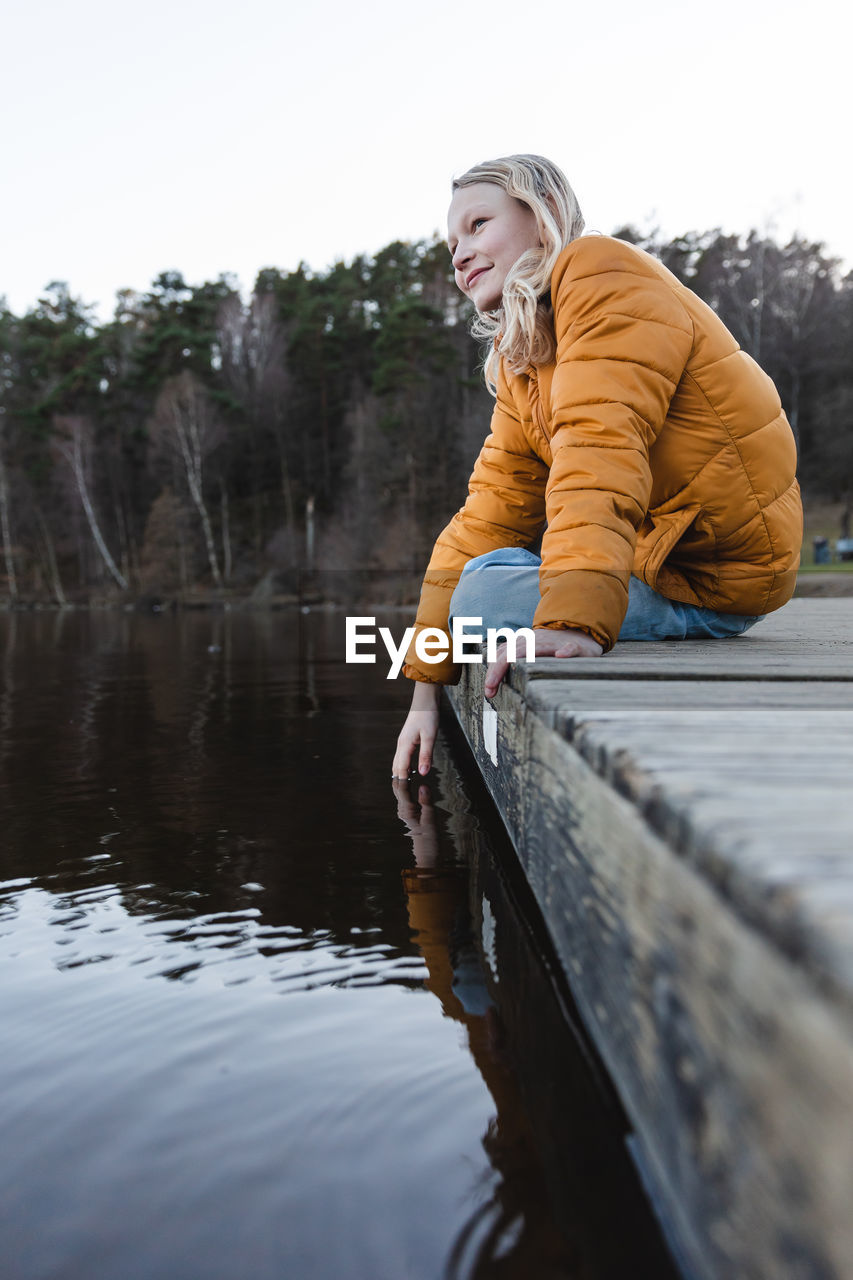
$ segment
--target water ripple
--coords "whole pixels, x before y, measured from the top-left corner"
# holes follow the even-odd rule
[[[0,884],[0,959],[47,958],[56,970],[64,972],[95,966],[132,971],[140,976],[186,982],[210,981],[231,987],[261,978],[278,991],[309,991],[321,986],[337,987],[397,984],[421,987],[427,974],[421,956],[402,953],[394,944],[378,941],[367,931],[354,930],[350,940],[335,939],[326,928],[307,932],[288,925],[265,923],[259,907],[165,919],[130,913],[125,906],[126,888],[112,884],[54,895],[26,880]]]

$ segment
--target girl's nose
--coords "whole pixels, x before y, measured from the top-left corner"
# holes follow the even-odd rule
[[[461,242],[457,246],[452,256],[452,265],[454,270],[458,270],[470,259],[471,255],[470,248],[463,246]]]

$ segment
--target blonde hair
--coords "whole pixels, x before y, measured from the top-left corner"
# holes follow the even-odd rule
[[[583,233],[584,221],[576,196],[561,170],[545,157],[529,154],[519,154],[477,164],[452,182],[453,191],[479,183],[491,183],[500,187],[531,210],[536,218],[540,247],[526,251],[512,267],[506,278],[500,307],[492,312],[477,312],[471,329],[472,335],[489,343],[484,365],[484,377],[491,393],[496,394],[497,372],[502,357],[512,372],[522,372],[531,364],[546,364],[554,358],[556,347],[550,293],[551,276],[559,254],[573,240]]]

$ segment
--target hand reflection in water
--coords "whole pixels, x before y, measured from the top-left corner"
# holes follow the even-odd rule
[[[466,1025],[470,1045],[476,1059],[475,1044],[486,1038],[491,1052],[497,1054],[499,1022],[489,994],[474,934],[468,897],[469,881],[468,867],[454,860],[440,860],[440,841],[430,787],[424,782],[418,787],[417,802],[412,799],[408,781],[393,779],[392,784],[397,801],[397,815],[405,825],[412,844],[415,866],[401,870],[406,892],[410,926],[423,955],[429,975],[425,984],[439,999],[445,1014]]]
[[[416,866],[421,867],[435,867],[438,855],[438,839],[435,822],[435,815],[429,787],[425,782],[419,786],[417,804],[412,800],[407,779],[393,778],[392,785],[397,801],[397,815],[405,825],[412,843]]]
[[[465,1028],[470,1052],[494,1102],[496,1112],[482,1139],[498,1181],[459,1233],[448,1259],[446,1278],[498,1275],[514,1280],[536,1275],[538,1280],[560,1280],[570,1274],[565,1242],[550,1216],[541,1167],[509,1057],[504,1028],[489,991],[469,899],[471,871],[466,850],[460,849],[466,861],[460,861],[444,852],[429,785],[421,783],[414,801],[407,780],[394,779],[392,784],[397,803],[397,812],[411,840],[415,866],[402,869],[410,926],[427,968],[426,987],[439,999],[443,1012]],[[482,901],[473,913],[476,918],[483,912]]]

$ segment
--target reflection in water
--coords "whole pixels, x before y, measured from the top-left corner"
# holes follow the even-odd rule
[[[491,1164],[490,1190],[460,1232],[449,1254],[447,1277],[491,1275],[541,1278],[573,1275],[574,1253],[553,1221],[538,1157],[514,1076],[502,1050],[502,1029],[497,1010],[491,999],[473,932],[468,896],[468,869],[460,862],[442,865],[437,827],[429,786],[419,786],[417,805],[410,799],[406,782],[393,781],[400,818],[407,824],[417,866],[403,871],[410,922],[428,969],[427,987],[439,999],[444,1015],[464,1026],[468,1048],[492,1098],[496,1112],[481,1141]],[[436,759],[440,779],[451,767],[440,745]]]
[[[659,1246],[613,1172],[622,1143],[567,1106],[594,1117],[575,1059],[558,1055],[553,1025],[543,1032],[549,986],[449,756],[440,765],[437,799],[387,793],[388,763],[408,689],[370,668],[346,668],[340,615],[189,613],[178,617],[66,612],[0,616],[0,801],[4,810],[0,897],[0,1015],[7,1052],[0,1056],[0,1216],[5,1280],[230,1279],[248,1273],[256,1280],[438,1280],[442,1277],[606,1277],[640,1273],[612,1243],[615,1219],[633,1256]],[[581,1149],[595,1195],[586,1194],[565,1155]]]
[[[620,1277],[647,1275],[664,1280],[677,1275],[642,1196],[625,1148],[622,1118],[615,1113],[607,1086],[593,1074],[571,1030],[554,966],[549,975],[532,929],[519,918],[518,896],[524,899],[528,921],[539,917],[503,831],[496,822],[489,829],[477,815],[487,798],[475,804],[444,739],[438,740],[435,764],[449,839],[443,855],[430,788],[421,783],[415,805],[405,783],[393,781],[400,816],[409,830],[416,866],[402,873],[408,890],[409,916],[430,974],[426,984],[439,999],[444,1013],[464,1026],[468,1046],[496,1109],[482,1140],[494,1174],[491,1191],[463,1227],[449,1256],[448,1276],[565,1277]],[[504,871],[511,866],[520,874],[512,891]]]

